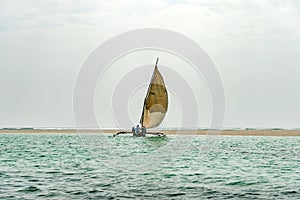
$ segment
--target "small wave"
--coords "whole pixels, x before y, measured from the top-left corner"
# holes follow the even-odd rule
[[[185,195],[187,193],[173,193],[169,194],[166,194],[167,197],[173,197]]]
[[[18,191],[23,192],[34,192],[39,191],[41,190],[37,187],[33,186],[29,186],[25,188],[24,188]]]

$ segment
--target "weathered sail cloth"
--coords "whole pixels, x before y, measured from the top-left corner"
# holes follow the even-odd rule
[[[147,128],[151,128],[159,126],[160,124],[163,120],[166,114],[168,107],[168,95],[164,82],[163,78],[159,71],[157,67],[157,62],[151,79],[151,80],[144,103],[141,119],[140,121],[141,125]]]

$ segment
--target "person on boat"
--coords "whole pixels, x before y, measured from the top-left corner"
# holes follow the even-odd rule
[[[136,128],[132,127],[132,132],[135,137],[136,134],[135,129]]]
[[[141,130],[143,134],[146,134],[146,129],[143,125]]]
[[[146,134],[146,129],[143,125],[141,129],[141,131],[143,136],[147,135]]]
[[[139,125],[137,125],[135,130],[135,134],[138,135],[140,133],[140,129]]]

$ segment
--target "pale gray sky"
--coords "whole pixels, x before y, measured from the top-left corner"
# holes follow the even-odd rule
[[[169,29],[183,34],[195,41],[206,51],[215,64],[223,80],[226,94],[226,112],[225,127],[300,127],[300,95],[299,91],[300,81],[300,2],[296,0],[285,1],[281,0],[275,1],[245,0],[241,1],[225,0],[220,1],[204,0],[157,0],[149,1],[129,0],[91,1],[68,0],[61,1],[57,0],[0,0],[0,86],[1,90],[0,103],[0,127],[30,126],[47,127],[69,127],[74,126],[72,106],[72,95],[74,82],[82,64],[91,52],[104,41],[122,32],[145,27]],[[170,116],[165,123],[171,126],[176,126],[171,122],[178,120]],[[114,126],[113,121],[107,120],[105,126],[110,127]],[[205,119],[202,126],[206,126],[210,119]],[[209,108],[204,113],[209,116]],[[133,117],[140,115],[134,111]]]

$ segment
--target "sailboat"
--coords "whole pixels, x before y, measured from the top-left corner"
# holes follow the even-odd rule
[[[158,69],[158,62],[159,58],[157,58],[155,66],[153,73],[147,92],[144,102],[141,116],[140,121],[141,129],[138,124],[137,128],[132,127],[132,132],[123,131],[115,134],[112,136],[116,136],[122,134],[133,134],[133,136],[142,137],[149,135],[165,136],[165,134],[160,132],[147,132],[147,128],[154,128],[159,126],[163,120],[167,112],[168,108],[168,93],[162,76]]]

